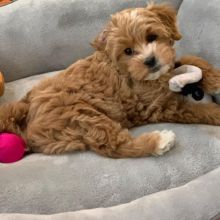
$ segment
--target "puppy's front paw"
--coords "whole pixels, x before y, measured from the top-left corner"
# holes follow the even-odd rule
[[[164,131],[159,132],[160,136],[159,144],[158,145],[153,154],[153,155],[158,156],[162,155],[166,152],[168,151],[174,146],[175,142],[175,136],[174,132],[166,130],[162,130]]]

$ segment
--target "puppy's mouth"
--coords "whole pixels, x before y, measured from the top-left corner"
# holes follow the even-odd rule
[[[169,70],[170,69],[169,65],[164,65],[162,66],[158,64],[159,65],[154,66],[156,67],[151,68],[149,73],[148,76],[146,76],[144,80],[157,80],[161,75],[166,74]]]
[[[161,65],[159,64],[158,64],[152,68],[150,68],[150,74],[152,74],[160,70],[161,69]]]

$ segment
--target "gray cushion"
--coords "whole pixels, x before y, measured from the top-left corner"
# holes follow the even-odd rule
[[[182,39],[177,45],[177,51],[179,56],[186,54],[192,54],[200,56],[206,59],[210,62],[217,67],[220,67],[220,39],[219,41],[220,33],[220,4],[219,0],[213,0],[209,1],[205,0],[184,0],[182,4],[178,13],[178,17],[180,29],[183,35]]]
[[[146,5],[147,0],[90,0],[89,2],[85,0],[67,0],[63,1],[51,0],[20,0],[12,4],[0,8],[0,40],[1,44],[0,49],[0,68],[4,73],[7,81],[13,80],[39,73],[52,71],[62,69],[66,67],[76,60],[86,56],[91,53],[92,49],[90,48],[89,44],[100,31],[105,22],[109,19],[110,14],[127,7],[143,6]],[[178,8],[182,0],[167,0]],[[164,0],[157,0],[158,3]]]
[[[132,130],[133,134],[137,135],[146,131],[168,129],[172,129],[177,135],[177,143],[175,148],[165,155],[157,158],[153,157],[134,159],[111,159],[102,157],[90,152],[76,153],[70,155],[54,156],[46,156],[39,154],[29,155],[19,162],[12,164],[0,164],[0,212],[37,213],[44,213],[48,214],[69,211],[100,207],[106,207],[128,202],[146,195],[166,189],[179,186],[219,166],[220,164],[220,127],[199,125],[158,124],[139,127]],[[19,98],[31,87],[44,77],[56,74],[54,72],[49,74],[36,76],[8,83],[6,86],[6,92],[4,98],[0,101],[13,100]]]
[[[197,179],[192,181],[185,185],[180,187],[164,191],[146,196],[129,203],[109,208],[102,208],[73,212],[69,212],[52,215],[36,215],[14,214],[0,214],[0,219],[5,220],[80,220],[149,220],[220,220],[220,195],[219,191],[220,187],[220,168],[219,168]]]

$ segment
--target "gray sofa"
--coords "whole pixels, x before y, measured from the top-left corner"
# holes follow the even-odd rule
[[[165,124],[143,126],[130,130],[135,135],[151,130],[168,128],[174,130],[177,136],[177,142],[176,147],[162,157],[153,157],[134,159],[111,159],[102,157],[90,152],[58,156],[47,156],[39,154],[28,155],[19,162],[11,164],[0,164],[0,214],[0,220],[51,219],[55,220],[62,219],[84,220],[101,219],[131,220],[135,219],[176,220],[217,219],[220,211],[220,127],[204,125]],[[20,0],[7,6],[0,8],[0,68],[4,73],[7,81],[5,94],[0,99],[0,103],[16,100],[23,96],[32,86],[44,78],[53,76],[73,62],[90,54],[93,50],[88,44],[99,32],[111,13],[128,7],[145,6],[146,0],[64,0]],[[168,0],[178,11],[178,20],[183,39],[176,44],[177,55],[190,54],[198,55],[208,60],[217,67],[220,67],[220,40],[220,7],[219,0]],[[110,208],[105,207],[115,206]]]

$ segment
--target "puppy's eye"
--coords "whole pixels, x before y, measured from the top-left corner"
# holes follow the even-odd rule
[[[133,55],[134,52],[133,49],[129,48],[126,48],[124,51],[126,55],[130,56]]]
[[[147,40],[148,42],[152,42],[156,40],[158,37],[158,36],[154,34],[151,34],[147,36]]]

